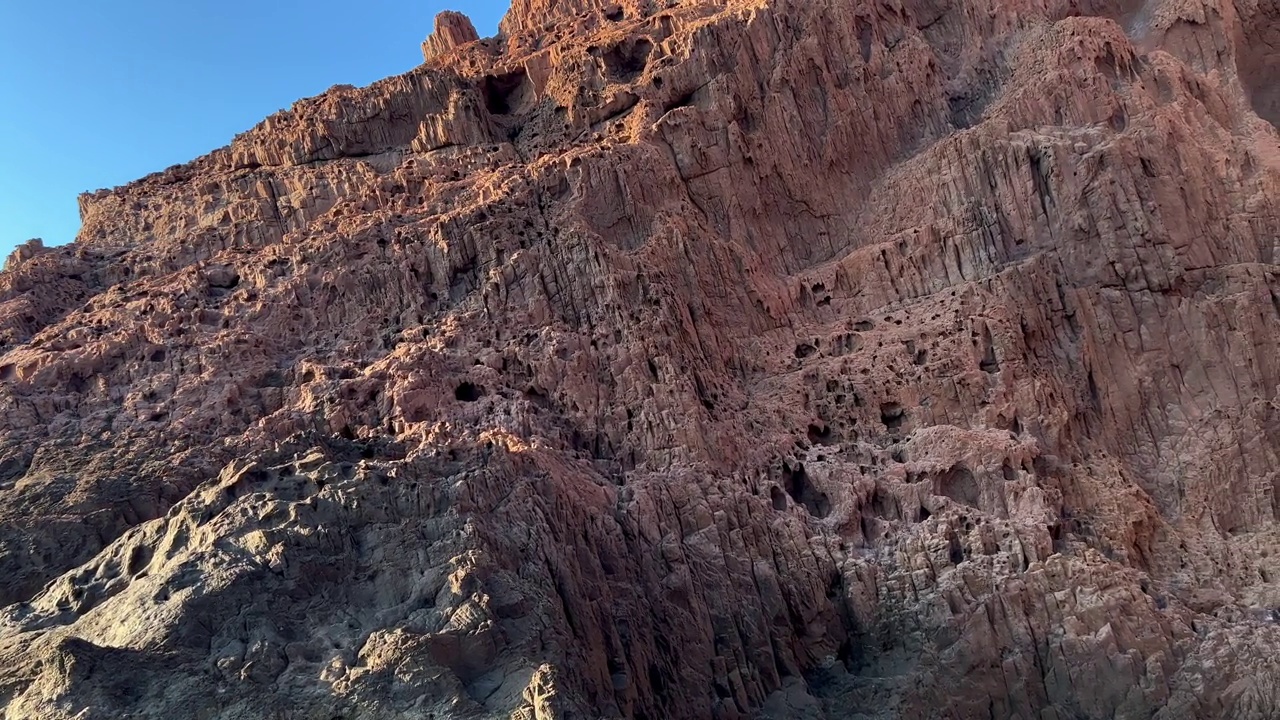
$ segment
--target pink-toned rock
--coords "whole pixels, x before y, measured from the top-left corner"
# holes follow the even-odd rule
[[[437,15],[433,32],[424,42],[422,46],[424,60],[428,62],[457,48],[480,38],[469,18],[459,12],[446,11]]]
[[[456,16],[440,20],[424,66],[365,88],[338,87],[271,117],[207,157],[80,200],[84,225],[76,244],[18,257],[0,275],[0,636],[0,701],[9,717],[205,717],[840,718],[1275,718],[1280,694],[1280,473],[1280,150],[1275,126],[1276,2],[1098,0],[623,2],[519,0],[494,40],[476,43]]]

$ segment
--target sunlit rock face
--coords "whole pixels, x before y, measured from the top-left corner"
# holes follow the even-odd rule
[[[211,155],[82,200],[83,230],[72,246],[19,250],[0,274],[0,696],[4,718],[577,719],[1275,718],[1280,715],[1280,400],[1280,150],[1276,128],[1280,6],[1273,0],[898,0],[854,3],[843,0],[517,0],[496,38],[480,39],[462,15],[443,15],[424,47],[424,66],[365,88],[338,87],[269,118]]]
[[[445,55],[456,47],[479,40],[478,34],[469,18],[458,12],[447,11],[439,14],[436,19],[434,32],[424,42],[422,48],[425,61],[429,62],[438,56]]]

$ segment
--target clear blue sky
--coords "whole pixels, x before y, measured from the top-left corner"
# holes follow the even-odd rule
[[[466,11],[482,36],[493,35],[510,0],[363,0],[357,3],[328,0],[0,0],[0,221],[0,263],[15,245],[35,236],[55,245],[71,241],[79,227],[76,196],[81,192],[120,185],[222,146],[269,114],[340,83],[363,85],[408,70],[421,62],[420,43],[431,31],[435,14],[444,8]]]

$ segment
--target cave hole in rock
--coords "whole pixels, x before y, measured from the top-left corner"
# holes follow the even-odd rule
[[[700,105],[699,100],[705,99],[707,93],[706,88],[699,88],[692,91],[681,94],[671,99],[663,105],[664,112],[668,112],[675,109]]]
[[[16,375],[16,366],[11,363],[0,366],[0,381],[5,381],[13,379]]]
[[[483,388],[471,382],[462,382],[455,388],[455,397],[458,401],[471,403],[478,401],[484,394]]]
[[[835,440],[833,431],[830,426],[823,422],[809,424],[807,431],[807,436],[811,445],[829,445],[833,444]]]
[[[1102,409],[1101,393],[1093,371],[1091,368],[1087,373],[1087,389],[1090,403],[1095,411],[1100,413]]]
[[[878,528],[878,522],[876,518],[868,514],[864,513],[859,518],[859,528],[865,546],[870,547],[873,545],[873,539],[877,538]]]
[[[576,429],[570,433],[570,445],[576,450],[594,459],[607,459],[613,457],[613,449],[607,437],[599,433],[583,433]]]
[[[981,488],[973,472],[963,464],[957,464],[938,476],[936,482],[936,493],[945,496],[956,502],[975,508],[980,507],[981,495]]]
[[[982,358],[979,364],[981,370],[986,373],[991,374],[997,374],[1001,368],[995,352],[993,337],[989,328],[984,325],[982,329],[981,340]]]
[[[1063,552],[1067,547],[1066,542],[1068,533],[1066,527],[1063,522],[1060,520],[1052,523],[1048,528],[1050,535],[1052,546],[1055,552]],[[1008,534],[1004,533],[1001,538],[1007,538]]]
[[[829,496],[814,487],[802,463],[798,463],[794,469],[785,461],[783,465],[784,483],[787,494],[797,503],[803,506],[814,517],[825,518],[831,511]]]
[[[1020,436],[1023,432],[1023,427],[1019,417],[1015,414],[1009,425],[1009,431],[1015,436]]]
[[[900,404],[895,402],[888,402],[881,405],[880,412],[882,424],[890,431],[900,429],[905,421],[906,416],[906,412]]]
[[[527,74],[522,68],[512,72],[496,75],[485,76],[481,83],[481,88],[488,111],[494,115],[510,115],[520,107],[529,91],[529,83]]]
[[[904,519],[904,514],[896,497],[878,486],[861,508],[862,515],[868,518],[892,521],[900,521]]]
[[[1027,156],[1034,187],[1043,213],[1048,217],[1050,209],[1056,206],[1052,189],[1051,181],[1053,176],[1053,159],[1050,152],[1039,147],[1032,147],[1027,149]]]
[[[965,551],[959,539],[956,535],[952,534],[949,538],[949,559],[953,565],[958,565],[965,560]]]
[[[606,50],[602,57],[607,73],[611,79],[624,82],[629,81],[640,75],[645,69],[654,46],[648,38],[636,38],[625,41]]]
[[[214,289],[229,290],[236,288],[240,282],[240,275],[233,270],[212,273],[209,279],[209,286]]]
[[[787,507],[787,501],[786,496],[780,487],[775,485],[770,488],[770,497],[773,508],[778,511],[784,511]]]
[[[1002,476],[1006,482],[1014,482],[1017,478],[1017,474],[1007,458],[1002,465]]]
[[[551,403],[547,394],[539,388],[531,385],[523,391],[523,398],[539,408],[545,409],[550,407]],[[629,425],[633,415],[631,410],[628,410],[628,415]]]
[[[800,343],[795,348],[794,354],[797,359],[804,359],[812,356],[818,351],[814,344],[807,343]]]
[[[874,29],[869,21],[861,17],[855,18],[855,30],[858,36],[860,56],[864,64],[870,62],[872,55],[874,36]]]

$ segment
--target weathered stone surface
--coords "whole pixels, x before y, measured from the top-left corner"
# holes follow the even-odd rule
[[[479,40],[479,36],[469,18],[459,12],[447,11],[441,13],[436,17],[434,30],[424,43],[422,47],[424,59],[428,62],[457,48],[468,43]]]
[[[210,156],[81,200],[84,227],[75,245],[16,255],[0,275],[0,696],[6,718],[511,718],[1273,718],[1280,698],[1280,461],[1280,155],[1274,82],[1280,7],[1274,0],[676,1],[517,0],[496,39],[464,43],[450,19],[423,68],[361,89],[340,86],[272,117]]]

